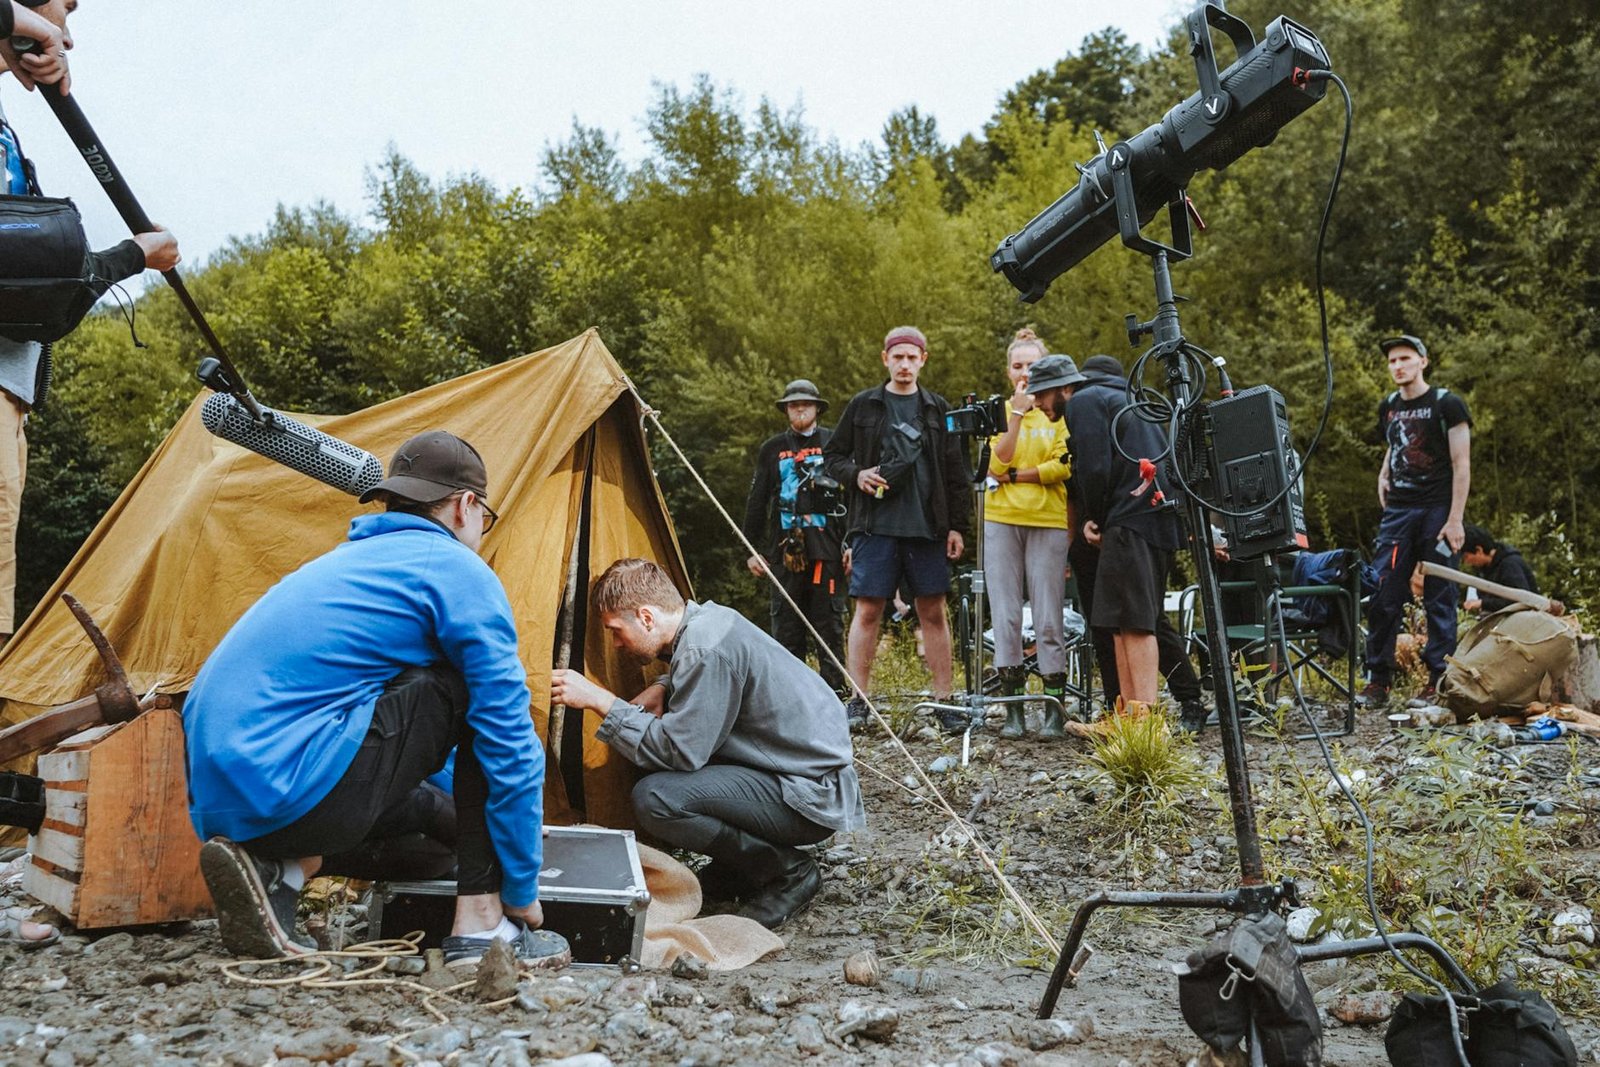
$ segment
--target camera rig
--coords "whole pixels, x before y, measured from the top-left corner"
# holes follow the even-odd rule
[[[945,417],[947,432],[961,436],[991,437],[1005,432],[1007,421],[1005,410],[1006,398],[998,393],[980,401],[975,393],[968,393],[963,397],[962,406],[948,411]]]

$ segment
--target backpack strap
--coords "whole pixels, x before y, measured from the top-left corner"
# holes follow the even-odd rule
[[[15,152],[25,187],[25,195],[42,196],[43,194],[38,182],[36,167],[23,150],[19,136],[15,128],[0,114],[0,143],[4,143],[10,150]],[[0,187],[0,192],[9,193],[9,188]]]

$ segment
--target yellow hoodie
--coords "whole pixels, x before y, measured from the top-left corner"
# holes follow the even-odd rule
[[[1067,450],[1068,430],[1064,420],[1051,421],[1041,409],[1033,408],[1022,416],[1015,451],[1010,464],[1000,462],[991,449],[1000,436],[991,438],[990,474],[1002,481],[999,487],[988,494],[985,505],[985,520],[1011,525],[1066,529],[1068,524],[1065,482],[1071,474]],[[1040,483],[1008,483],[1003,478],[1008,471],[1034,468],[1039,468]],[[1006,401],[1008,422],[1012,406]]]

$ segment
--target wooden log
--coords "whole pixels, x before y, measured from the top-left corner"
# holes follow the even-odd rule
[[[91,695],[42,713],[0,732],[0,764],[54,745],[89,727],[103,723],[104,719],[98,695]]]
[[[1421,568],[1425,575],[1443,578],[1465,586],[1474,586],[1482,593],[1486,593],[1557,615],[1565,614],[1565,609],[1559,602],[1530,591],[1514,588],[1477,577],[1458,570],[1430,562],[1422,562]]]

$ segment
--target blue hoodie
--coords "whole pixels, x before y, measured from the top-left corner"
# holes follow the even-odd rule
[[[218,835],[243,842],[283,828],[303,816],[332,790],[355,758],[385,684],[408,667],[448,663],[463,675],[469,694],[467,719],[488,784],[486,814],[489,836],[504,873],[500,897],[516,908],[534,901],[542,852],[542,793],[544,757],[529,715],[530,698],[509,603],[500,581],[484,561],[443,527],[425,518],[398,513],[363,515],[352,521],[348,541],[283,578],[241,617],[207,659],[183,708],[192,820],[201,840]]]

